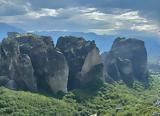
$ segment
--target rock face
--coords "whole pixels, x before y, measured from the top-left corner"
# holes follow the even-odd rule
[[[147,67],[147,54],[144,42],[140,40],[132,39],[117,38],[114,42],[111,49],[108,53],[104,53],[102,58],[96,45],[94,41],[86,41],[85,39],[71,36],[61,37],[58,40],[56,48],[51,38],[47,36],[40,36],[29,33],[24,34],[20,34],[15,32],[10,32],[7,37],[0,44],[0,86],[5,86],[9,88],[14,89],[27,90],[37,92],[37,91],[44,92],[56,92],[60,91],[67,92],[67,88],[70,89],[81,88],[85,87],[91,83],[98,82],[102,82],[106,80],[111,82],[116,81],[122,80],[130,86],[136,80],[143,82],[147,81],[148,74]]]
[[[106,58],[105,63],[105,69],[109,76],[115,81],[123,80],[123,81],[129,85],[133,85],[132,84],[135,79],[142,82],[146,82],[147,80],[148,75],[147,64],[147,52],[143,41],[135,39],[129,39],[121,38],[117,38],[114,42],[111,49]]]
[[[103,77],[103,66],[102,61],[100,56],[99,51],[94,41],[87,41],[82,38],[80,38],[69,36],[65,36],[67,37],[60,37],[58,40],[57,45],[56,47],[60,49],[63,54],[64,54],[66,58],[70,69],[69,70],[69,75],[68,88],[71,89],[82,87],[86,85],[89,82],[93,80],[99,79],[100,80],[104,80]]]
[[[67,92],[67,87],[68,75],[69,69],[66,61],[64,55],[55,48],[53,42],[51,38],[46,36],[42,36],[34,35],[29,33],[25,34],[20,34],[13,32],[15,33],[9,33],[8,38],[5,38],[2,42],[0,46],[0,84],[13,89],[20,89],[34,91],[47,91],[56,92],[60,91]]]

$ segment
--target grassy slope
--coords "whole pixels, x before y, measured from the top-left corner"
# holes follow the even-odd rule
[[[105,84],[101,87],[98,89],[95,87],[90,88],[82,91],[83,90],[75,90],[61,97],[62,98],[47,97],[43,95],[27,92],[10,90],[2,87],[0,89],[0,115],[7,116],[28,116],[55,116],[53,115],[60,116],[86,116],[97,113],[98,115],[115,116],[150,116],[154,112],[160,113],[160,108],[159,108],[154,105],[154,101],[158,99],[160,99],[158,95],[160,91],[160,75],[159,77],[156,75],[152,75],[153,78],[150,79],[150,85],[151,85],[149,89],[144,89],[142,85],[138,83],[135,83],[134,89],[129,88],[122,83],[118,83],[113,85],[111,84]]]

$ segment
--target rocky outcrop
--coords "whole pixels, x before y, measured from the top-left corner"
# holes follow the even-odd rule
[[[32,72],[25,71],[22,69],[28,69],[24,67],[28,65],[24,65],[25,62],[22,62],[28,60],[26,59],[20,53],[19,46],[17,42],[10,38],[7,38],[3,40],[1,44],[1,56],[0,69],[0,74],[3,78],[5,75],[8,81],[5,83],[2,84],[6,84],[7,87],[15,88],[15,90],[18,85],[20,87],[18,88],[27,89],[27,88],[32,91],[36,91],[36,85],[33,83],[29,83],[29,87],[26,78],[22,78],[25,77],[29,78],[28,80],[32,81],[30,79],[30,78],[34,78],[35,79]],[[29,64],[29,67],[33,67],[31,66],[33,65]],[[29,61],[27,62],[31,62],[30,59],[28,59]],[[17,85],[14,87],[12,86]],[[30,68],[29,70],[31,70]]]
[[[35,70],[35,74],[38,79],[38,84],[39,88],[40,88],[44,87],[46,92],[49,88],[53,91],[56,92],[60,91],[67,92],[67,88],[68,74],[69,71],[67,63],[63,54],[54,48],[44,48],[39,47],[35,48],[31,51],[30,56],[32,60],[32,63]]]
[[[34,70],[32,66],[32,63],[30,57],[26,54],[20,54],[19,57],[17,65],[15,66],[16,70],[16,75],[14,76],[14,80],[20,84],[18,85],[23,84],[23,83],[20,82],[24,82],[24,83],[27,87],[27,89],[34,91],[37,91],[38,87],[37,89],[37,82],[36,82],[37,80],[34,74]],[[24,85],[20,85],[22,86]]]
[[[14,32],[13,33],[9,33],[8,38],[5,38],[2,42],[0,46],[0,84],[13,89],[20,89],[34,91],[47,91],[56,92],[60,91],[67,92],[67,88],[68,74],[69,71],[67,63],[64,56],[60,51],[55,48],[53,42],[51,38],[47,36],[42,36],[34,35],[30,33],[23,34],[19,34]]]
[[[86,41],[85,39],[71,36],[61,37],[58,40],[56,47],[55,47],[51,37],[46,36],[42,36],[36,35],[29,33],[21,34],[14,32],[10,32],[7,37],[0,44],[0,85],[13,89],[20,89],[24,90],[46,92],[50,92],[54,93],[60,91],[67,92],[67,89],[72,89],[85,87],[91,83],[98,82],[109,81],[111,82],[123,80],[127,84],[130,86],[136,80],[143,82],[147,82],[147,54],[144,42],[140,40],[132,39],[117,38],[114,42],[111,49],[108,53],[104,53],[102,58],[96,45],[94,41]]]
[[[100,80],[104,80],[103,77],[103,66],[99,52],[99,51],[94,41],[86,41],[85,39],[81,38],[74,37],[70,36],[65,36],[67,37],[60,37],[58,40],[56,48],[57,47],[63,53],[67,60],[69,67],[69,75],[68,88],[71,89],[82,87],[86,85],[89,82],[93,80],[99,79]]]
[[[61,52],[55,53],[57,52],[51,52],[53,51],[49,52],[49,55],[51,55],[50,57],[52,60],[51,59],[49,63],[48,61],[48,67],[47,67],[49,72],[52,72],[47,78],[48,81],[47,81],[50,86],[52,89],[57,91],[57,92],[61,90],[61,91],[66,92],[67,92],[68,77],[69,73],[69,68],[67,62]],[[54,62],[54,65],[51,65],[52,62]],[[53,69],[53,73],[52,71]]]
[[[5,85],[5,87],[12,89],[15,89],[15,91],[18,87],[15,81],[13,80],[9,80]]]
[[[0,46],[0,85],[2,85],[12,89],[18,89],[34,91],[49,92],[56,92],[60,91],[67,92],[67,85],[69,89],[79,88],[86,86],[90,82],[99,80],[104,82],[103,64],[100,56],[99,51],[94,41],[86,41],[85,39],[68,36],[69,37],[62,37],[58,40],[57,44],[57,48],[55,48],[54,44],[51,38],[47,36],[40,36],[29,33],[21,34],[13,32],[8,33],[8,37],[3,40]]]
[[[105,62],[107,54],[108,54],[108,52],[105,52],[101,53],[101,57],[103,64]]]
[[[117,38],[114,42],[111,49],[107,55],[106,58],[105,63],[104,63],[106,71],[111,78],[115,81],[123,80],[123,81],[129,85],[133,85],[132,84],[135,79],[140,81],[142,82],[146,82],[147,80],[148,75],[147,66],[147,52],[143,41],[135,39],[129,39],[121,38]]]

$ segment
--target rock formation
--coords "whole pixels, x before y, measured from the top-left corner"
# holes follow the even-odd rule
[[[77,88],[85,86],[88,82],[98,79],[103,81],[103,66],[101,58],[99,53],[99,49],[96,46],[95,42],[93,41],[86,41],[85,39],[81,38],[74,37],[70,36],[65,36],[67,37],[61,37],[58,39],[57,46],[55,47],[59,48],[66,58],[69,66],[69,75],[68,88],[71,89]]]
[[[9,32],[7,38],[3,39],[0,45],[0,86],[4,86],[13,89],[27,90],[31,91],[40,92],[50,92],[55,93],[59,91],[67,92],[67,88],[69,89],[82,88],[87,86],[91,83],[97,82],[110,81],[112,82],[122,80],[128,85],[132,85],[133,81],[136,80],[143,82],[147,82],[147,54],[144,42],[140,40],[132,39],[117,38],[114,42],[111,49],[108,53],[103,53],[103,61],[94,41],[86,41],[85,39],[71,36],[60,37],[55,48],[52,38],[45,36],[40,36],[29,33],[21,34],[14,32]]]
[[[109,76],[115,81],[123,80],[126,84],[131,85],[132,85],[133,81],[136,80],[143,82],[146,82],[147,80],[148,75],[147,66],[147,52],[143,41],[135,39],[129,39],[121,38],[117,38],[114,42],[111,49],[107,55],[104,65],[105,65],[105,69]]]
[[[56,92],[60,91],[67,92],[67,87],[68,75],[69,69],[67,63],[63,54],[55,48],[53,42],[51,38],[46,36],[42,36],[34,35],[30,33],[25,34],[21,34],[13,32],[14,33],[8,33],[8,38],[5,38],[2,42],[0,46],[0,84],[13,89],[20,89],[34,91],[47,91]]]

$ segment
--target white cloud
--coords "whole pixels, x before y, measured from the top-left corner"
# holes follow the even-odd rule
[[[53,9],[43,8],[38,11],[29,11],[26,15],[30,17],[31,18],[36,19],[42,17],[48,16],[52,16],[53,17],[58,15],[58,13],[56,9]]]
[[[1,7],[5,5],[14,5],[14,2],[9,0],[0,0],[0,5]]]
[[[19,16],[14,17],[16,16],[1,16],[0,18],[0,22],[2,22],[10,24],[11,22],[11,24],[16,23],[23,23],[25,21],[20,19],[23,17]]]
[[[106,23],[106,27],[104,30],[104,27],[93,29],[89,29],[89,31],[94,32],[101,34],[115,33],[116,31],[121,30],[130,30],[128,29],[139,31],[144,31],[154,33],[159,33],[159,29],[158,25],[157,25],[152,21],[140,16],[138,11],[128,11],[121,13],[119,11],[119,14],[116,13],[116,14],[105,13],[95,10],[92,12],[86,13],[83,15],[87,16],[88,19],[93,20],[94,20]]]
[[[149,24],[146,24],[142,25],[135,25],[130,28],[133,30],[144,31],[157,32],[158,32],[159,27],[157,25]]]
[[[83,31],[94,32],[98,34],[114,34],[118,32],[120,32],[120,30],[129,30],[144,31],[154,33],[159,33],[158,29],[160,28],[152,21],[145,18],[140,15],[138,11],[133,11],[128,9],[124,10],[118,9],[112,9],[112,13],[111,10],[103,12],[99,10],[96,8],[76,7],[62,8],[56,9],[46,8],[42,8],[38,10],[34,10],[32,9],[32,5],[28,2],[26,2],[23,6],[24,10],[25,9],[26,13],[22,15],[10,16],[1,16],[0,19],[1,22],[13,23],[20,24],[24,28],[26,24],[29,27],[28,25],[34,25],[34,23],[43,22],[45,18],[45,20],[49,23],[40,23],[42,24],[38,26],[40,27],[32,27],[32,29],[37,30],[41,30],[45,28],[45,30],[60,30],[79,31]]]
[[[98,10],[95,8],[87,8],[79,10],[84,13],[87,13],[92,12]]]
[[[148,22],[147,19],[140,16],[138,11],[128,11],[128,12],[115,16],[115,18],[123,21],[130,21],[134,22],[147,23]]]
[[[15,23],[17,24],[22,23],[26,23],[27,21],[31,21],[36,20],[42,17],[46,17],[51,16],[49,17],[54,17],[58,15],[58,11],[54,9],[43,8],[37,11],[35,11],[26,6],[23,8],[26,8],[27,12],[27,13],[23,15],[9,16],[1,16],[0,18],[0,22],[11,23]],[[28,4],[29,6],[29,3]]]
[[[0,0],[0,16],[11,16],[22,15],[26,13],[27,12],[32,9],[32,7],[31,3],[27,1],[23,1],[23,0],[22,1],[16,0],[12,1],[14,0]]]
[[[106,16],[107,14],[97,11],[92,11],[94,12],[89,12],[84,14],[88,19],[100,21],[104,21],[106,18]]]
[[[102,34],[110,35],[117,34],[116,30],[114,29],[89,29],[89,32],[93,32],[99,35],[104,35]]]

